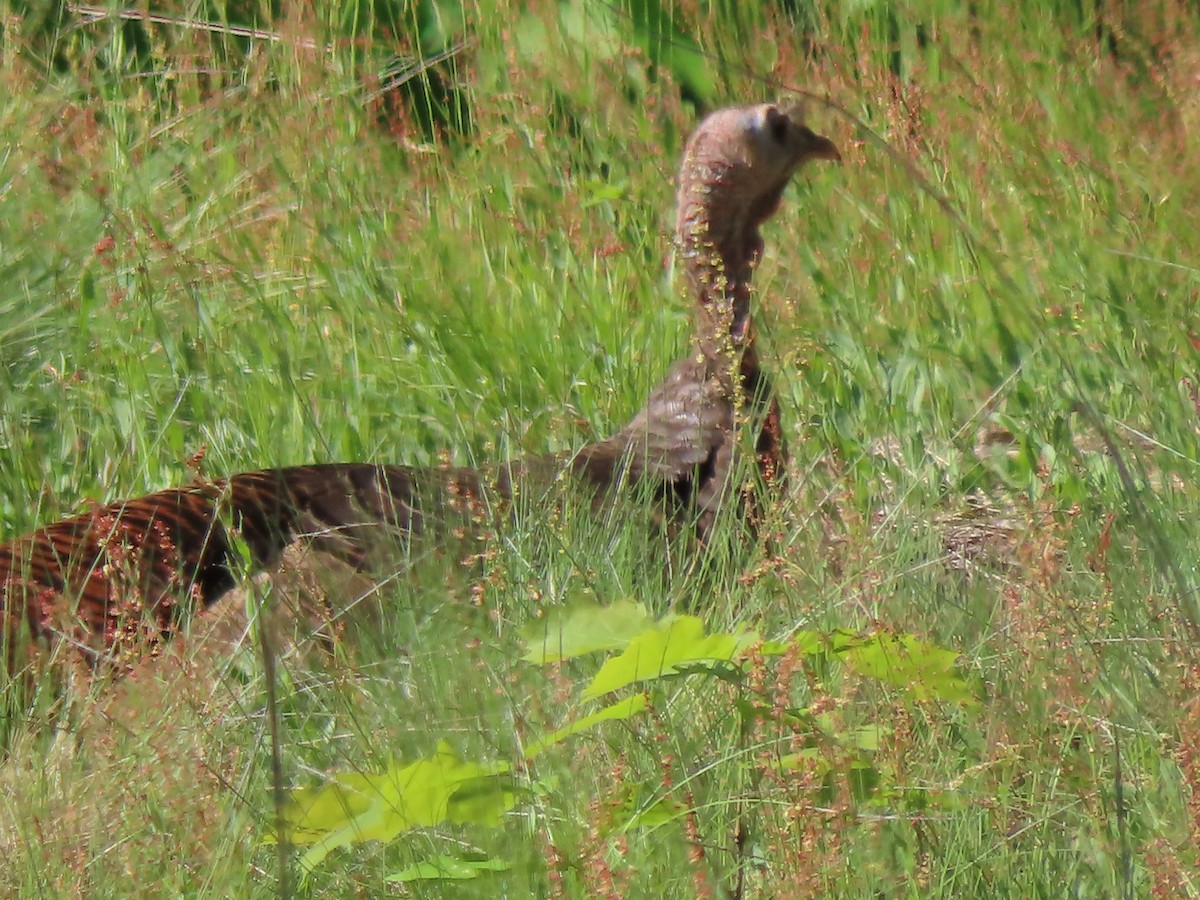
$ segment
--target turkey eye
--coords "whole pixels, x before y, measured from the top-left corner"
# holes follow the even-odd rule
[[[776,110],[771,110],[768,114],[768,124],[772,138],[779,143],[783,143],[787,135],[788,127],[788,121],[786,117]]]

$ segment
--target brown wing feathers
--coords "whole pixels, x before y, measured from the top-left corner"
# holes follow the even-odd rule
[[[15,641],[22,621],[34,639],[62,633],[86,644],[112,645],[124,630],[154,628],[166,634],[177,621],[180,601],[194,608],[206,608],[236,584],[242,563],[233,535],[246,547],[253,569],[271,566],[290,542],[304,537],[356,565],[362,562],[365,542],[355,539],[357,530],[386,527],[419,534],[424,524],[415,508],[412,473],[403,467],[360,464],[327,464],[251,472],[116,503],[50,525],[0,547],[0,609],[8,622],[7,637]]]
[[[749,283],[763,246],[758,227],[774,213],[785,185],[799,166],[812,158],[839,159],[833,144],[807,129],[798,117],[770,105],[731,107],[710,115],[689,139],[680,176],[677,242],[698,315],[694,353],[674,366],[640,412],[617,435],[566,456],[504,466],[488,484],[476,472],[348,463],[268,469],[158,492],[66,519],[0,546],[0,631],[10,666],[23,641],[64,637],[101,653],[128,632],[168,635],[184,611],[208,607],[235,585],[243,567],[239,546],[247,548],[251,568],[270,567],[293,540],[304,539],[359,566],[366,559],[364,535],[386,530],[401,535],[419,535],[457,506],[459,516],[486,493],[501,500],[511,496],[509,477],[566,470],[601,492],[619,483],[648,482],[692,512],[702,539],[727,495],[741,427],[754,427],[756,462],[765,484],[782,475],[783,449],[778,407],[757,357],[750,320]],[[745,513],[753,521],[757,511],[751,497]]]

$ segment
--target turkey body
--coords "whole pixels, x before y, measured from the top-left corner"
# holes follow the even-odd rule
[[[307,538],[318,548],[360,566],[371,543],[379,540],[381,530],[417,536],[450,511],[448,502],[424,513],[420,487],[435,480],[467,503],[482,492],[478,474],[469,471],[415,470],[399,466],[340,463],[262,470],[158,492],[109,505],[38,529],[34,533],[0,546],[0,587],[10,658],[24,639],[69,636],[87,652],[99,652],[126,637],[167,635],[183,615],[210,606],[235,586],[243,570],[271,567],[291,542]],[[510,495],[507,483],[499,483],[498,490]]]
[[[773,214],[795,169],[811,159],[840,159],[834,144],[810,131],[796,114],[766,104],[726,108],[705,118],[687,143],[680,175],[676,240],[698,315],[693,351],[671,368],[639,413],[615,435],[574,452],[501,464],[490,472],[351,463],[335,463],[261,470],[157,492],[56,522],[0,546],[0,632],[11,672],[25,642],[70,641],[94,661],[127,636],[163,637],[192,612],[212,606],[247,570],[272,567],[289,544],[303,539],[360,567],[381,531],[406,539],[465,521],[492,519],[524,481],[569,481],[602,502],[630,487],[654,495],[668,514],[705,541],[719,509],[734,498],[751,530],[759,517],[762,491],[781,478],[784,460],[778,407],[758,360],[750,319],[750,280],[763,248],[758,227]],[[757,477],[749,488],[734,477],[742,457]]]

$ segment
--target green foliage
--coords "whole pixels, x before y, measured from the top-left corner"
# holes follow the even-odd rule
[[[696,665],[706,667],[712,663],[731,661],[757,638],[751,633],[731,634],[725,633],[705,634],[702,620],[693,616],[673,616],[631,639],[623,652],[607,660],[583,691],[583,699],[593,699],[631,685],[692,671]]]
[[[842,652],[845,660],[858,673],[905,689],[918,701],[928,700],[977,705],[979,698],[977,692],[963,677],[957,667],[959,653],[918,639],[911,635],[898,636],[878,634],[846,646]]]
[[[394,764],[380,774],[340,773],[321,788],[293,792],[282,814],[284,832],[273,839],[308,846],[300,864],[309,871],[335,849],[364,841],[389,841],[414,828],[435,826],[443,822],[493,825],[517,802],[505,765],[463,762],[443,741],[434,755],[405,765]]]
[[[958,670],[959,654],[909,635],[878,634],[861,636],[838,630],[827,633],[803,630],[784,641],[762,641],[754,631],[706,634],[701,618],[688,615],[671,615],[651,623],[643,606],[623,601],[607,607],[584,604],[538,623],[527,631],[525,660],[544,665],[605,650],[621,652],[607,659],[581,692],[582,699],[590,700],[635,684],[697,672],[717,673],[727,671],[713,664],[734,662],[752,645],[765,655],[777,656],[793,652],[820,658],[835,656],[843,659],[859,674],[906,689],[915,699],[972,704],[978,703],[977,687],[972,687]]]
[[[632,37],[646,54],[651,63],[669,71],[680,86],[684,98],[703,108],[711,105],[718,91],[709,59],[696,40],[675,21],[676,9],[674,4],[665,4],[656,0],[626,0],[619,5],[598,7],[607,9],[611,27],[618,30],[629,29]]]
[[[564,727],[546,734],[526,745],[524,755],[530,760],[548,748],[561,743],[566,739],[589,730],[602,722],[626,720],[648,709],[648,700],[644,694],[634,694],[572,721]]]
[[[623,600],[606,607],[590,604],[564,609],[551,610],[549,615],[531,627],[526,637],[528,650],[524,657],[526,661],[541,665],[548,664],[600,651],[625,649],[634,637],[643,633],[652,620],[643,604]]]
[[[434,756],[404,765],[394,764],[378,775],[355,771],[336,773],[322,788],[295,790],[282,813],[286,840],[309,847],[300,860],[306,871],[315,868],[333,849],[373,841],[389,842],[414,829],[444,822],[496,828],[502,815],[516,807],[519,797],[544,793],[535,782],[521,786],[522,779],[505,764],[462,762],[443,740]],[[584,702],[638,683],[645,688],[680,677],[730,677],[714,669],[714,663],[728,664],[745,683],[745,652],[759,641],[754,633],[706,633],[699,617],[673,615],[649,624],[642,606],[625,602],[605,608],[583,605],[536,630],[526,642],[524,660],[545,665],[604,651],[616,651],[578,693]],[[863,675],[897,687],[917,701],[947,701],[973,705],[977,702],[965,680],[954,671],[955,653],[908,636],[851,637],[841,632],[826,636],[808,632],[770,648],[780,656],[794,650],[815,656],[832,650]],[[529,761],[603,723],[628,720],[650,709],[648,694],[638,693],[584,715],[526,744],[523,755]],[[484,870],[505,870],[511,863],[497,860],[474,861],[442,856],[422,861],[390,879],[406,881],[433,878],[475,878]],[[680,817],[687,809],[665,798],[643,798],[634,790],[619,805],[626,829],[657,826]],[[818,730],[827,738],[868,756],[879,749],[878,728],[860,728],[842,736],[826,724]],[[800,767],[815,761],[822,775],[833,775],[834,765],[826,751],[815,747],[779,758],[780,769]],[[852,762],[847,775],[865,796],[879,788],[882,777],[865,757]],[[754,718],[772,714],[751,696],[737,703]],[[784,715],[799,722],[807,716],[790,709]]]
[[[503,871],[509,867],[503,861],[492,859],[464,859],[447,856],[441,856],[434,859],[423,862],[386,877],[387,882],[409,882],[429,880],[468,880],[477,878],[484,873]]]

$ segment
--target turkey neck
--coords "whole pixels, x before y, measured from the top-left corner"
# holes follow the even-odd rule
[[[709,378],[716,378],[736,410],[740,406],[758,420],[753,450],[759,472],[767,484],[781,478],[785,455],[779,406],[767,373],[762,370],[755,344],[750,301],[752,277],[764,247],[759,227],[777,211],[791,172],[784,173],[775,184],[749,183],[727,156],[706,152],[702,145],[689,151],[682,165],[677,201],[676,241],[689,289],[695,300],[697,322],[694,340],[698,360]]]
[[[758,369],[750,311],[750,284],[763,247],[759,226],[776,210],[787,181],[764,193],[759,186],[740,185],[731,165],[699,154],[685,158],[678,195],[676,241],[683,263],[687,284],[697,304],[697,326],[695,343],[700,354],[710,363],[723,363],[726,370],[740,369],[745,379]]]

